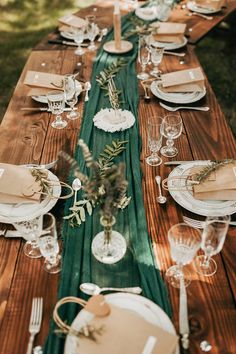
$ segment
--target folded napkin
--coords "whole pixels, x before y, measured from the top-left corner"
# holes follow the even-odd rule
[[[231,162],[233,163],[226,164],[222,166],[218,169],[210,174],[210,178],[202,182],[198,185],[194,185],[193,190],[193,195],[195,199],[206,200],[236,200],[236,162]],[[202,166],[203,168],[207,166]]]
[[[157,41],[163,42],[167,42],[182,43],[184,34],[186,29],[186,24],[171,22],[156,22],[151,25],[154,29],[153,38]]]
[[[31,96],[34,95],[46,94],[46,92],[54,90],[62,90],[63,88],[63,80],[64,76],[62,75],[33,71],[27,71],[25,78],[23,83],[26,85],[44,88],[42,91],[42,89],[30,90],[27,94]],[[47,90],[44,89],[49,89]]]
[[[196,67],[198,68],[187,69],[169,73],[161,75],[162,86],[162,90],[165,92],[200,92],[204,90],[204,77],[202,71],[200,67]]]
[[[79,354],[88,354],[92,353],[103,354],[122,354],[126,353],[133,354],[147,353],[158,354],[173,354],[173,353],[178,341],[178,337],[165,331],[165,330],[148,322],[139,315],[133,312],[109,304],[111,310],[109,315],[105,317],[94,317],[89,324],[97,328],[103,328],[101,335],[97,336],[97,341],[96,342],[84,337],[79,338],[78,351]]]
[[[195,4],[200,7],[207,9],[216,11],[221,9],[222,5],[223,7],[225,3],[225,0],[195,0]]]
[[[82,18],[79,17],[72,14],[67,14],[58,19],[58,21],[68,26],[74,27],[78,27],[78,28],[86,26],[86,21]]]
[[[8,164],[0,163],[0,203],[9,203],[14,204],[30,202],[32,203],[39,202],[41,195],[40,193],[42,189],[40,181],[36,181],[35,177],[33,177],[31,173],[31,169],[26,167]]]

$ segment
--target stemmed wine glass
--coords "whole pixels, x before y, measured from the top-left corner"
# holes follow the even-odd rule
[[[159,77],[162,72],[159,70],[158,66],[161,62],[163,57],[164,51],[164,47],[158,47],[150,46],[151,57],[151,61],[154,66],[152,72],[151,70],[150,74],[156,77]]]
[[[161,148],[161,154],[164,156],[169,157],[173,157],[177,155],[178,154],[178,150],[174,147],[174,143],[173,139],[174,139],[178,138],[181,134],[182,130],[182,120],[180,116],[178,115],[168,115],[164,117],[162,127],[162,134],[167,138],[166,145]]]
[[[160,150],[162,142],[162,127],[163,121],[161,117],[157,116],[152,116],[148,118],[147,128],[148,138],[148,144],[152,154],[146,158],[146,160],[147,164],[153,166],[157,166],[161,164],[162,163],[162,159],[158,156],[157,152]]]
[[[41,253],[45,259],[44,266],[44,270],[48,272],[48,273],[55,274],[61,271],[61,257],[59,253],[59,246],[57,236],[56,223],[55,218],[52,214],[48,213],[44,215],[44,219],[43,230],[41,237],[40,235],[38,242]]]
[[[82,55],[84,54],[84,50],[82,49],[81,45],[83,42],[84,41],[85,29],[84,27],[76,28],[78,27],[72,27],[73,38],[76,44],[78,44],[78,48],[75,50],[75,54],[78,55]]]
[[[69,74],[64,76],[64,87],[65,101],[71,108],[72,109],[70,113],[68,115],[67,113],[67,118],[73,120],[77,119],[79,116],[78,112],[75,111],[75,106],[78,101],[78,93],[76,87],[76,83],[75,76]]]
[[[211,257],[219,253],[222,249],[228,229],[230,218],[229,216],[221,216],[217,217],[207,217],[205,223],[202,235],[202,239],[201,246],[205,254],[200,256],[196,257],[195,262],[194,261],[196,271],[201,275],[206,276],[211,276],[216,273],[217,268],[217,264]]]
[[[146,66],[149,62],[150,58],[150,53],[149,48],[146,42],[146,36],[140,35],[139,38],[139,45],[138,56],[138,60],[141,65],[142,70],[141,73],[138,74],[137,77],[142,80],[145,80],[149,78],[149,74],[145,72],[146,68]]]
[[[47,94],[47,98],[49,109],[51,110],[52,114],[56,115],[56,118],[51,124],[52,127],[58,129],[62,129],[66,127],[67,126],[67,122],[64,120],[62,120],[61,114],[63,113],[65,106],[64,92],[58,91],[54,90],[56,91],[52,91]]]
[[[201,244],[201,234],[199,230],[192,227],[184,223],[173,225],[168,232],[168,238],[170,245],[172,259],[178,264],[173,266],[168,269],[165,276],[167,281],[175,288],[180,288],[180,283],[184,284],[185,287],[189,285],[191,281],[191,276],[189,272],[185,269],[183,269],[183,266],[190,263],[199,249]]]
[[[96,46],[94,43],[95,38],[98,34],[99,33],[99,29],[97,25],[94,21],[95,20],[95,16],[91,15],[90,16],[86,16],[86,20],[87,24],[86,29],[87,36],[90,41],[90,46],[89,44],[88,49],[92,51],[95,50],[96,50]]]

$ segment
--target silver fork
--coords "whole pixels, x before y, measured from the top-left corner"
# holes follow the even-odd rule
[[[187,224],[196,228],[203,229],[205,225],[205,222],[203,221],[193,219],[186,216],[183,216],[183,221]],[[231,222],[230,220],[229,225],[234,226],[236,226],[236,222],[232,221]]]
[[[31,354],[32,352],[33,343],[35,335],[38,333],[39,333],[41,325],[43,308],[43,298],[41,297],[39,298],[33,298],[32,305],[30,321],[29,328],[30,336],[27,349],[27,354]]]

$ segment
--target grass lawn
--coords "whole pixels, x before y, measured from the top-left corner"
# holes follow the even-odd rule
[[[15,86],[29,54],[31,50],[44,36],[52,31],[57,25],[57,20],[61,15],[75,11],[82,7],[92,4],[94,0],[5,0],[1,0],[0,5],[0,79],[0,121],[1,121]],[[228,31],[216,29],[209,34],[197,45],[196,52],[215,92],[219,102],[236,136],[236,61],[236,45],[235,41],[236,35],[236,15],[232,15],[230,19],[231,29]]]

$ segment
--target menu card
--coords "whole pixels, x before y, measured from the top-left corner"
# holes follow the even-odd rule
[[[165,331],[161,328],[150,323],[145,320],[139,315],[131,311],[116,307],[116,306],[109,304],[111,311],[108,317],[95,317],[89,324],[97,328],[103,328],[101,335],[96,336],[97,340],[96,342],[84,337],[79,338],[78,349],[78,354],[89,354],[93,353],[100,354],[122,354],[126,353],[133,354],[140,354],[145,352],[144,349],[151,348],[148,352],[154,354],[173,354],[178,341],[178,337]]]
[[[181,23],[169,22],[156,22],[151,25],[154,29],[153,38],[157,41],[163,42],[167,42],[182,43],[184,34],[186,29],[186,24]]]
[[[55,74],[42,72],[32,71],[27,71],[23,84],[35,87],[31,89],[28,93],[29,96],[36,95],[41,95],[53,90],[63,90],[63,83],[64,75]]]
[[[169,73],[161,75],[162,86],[162,90],[165,92],[195,92],[202,91],[204,88],[204,76],[200,67],[196,67],[198,68],[187,69]]]
[[[222,5],[223,7],[225,3],[225,0],[195,0],[195,2],[197,6],[211,10],[217,10],[221,9]]]
[[[193,194],[195,199],[206,200],[236,200],[236,162],[232,162],[221,167],[217,170],[211,173],[208,179],[202,182],[198,185],[194,185],[193,190]]]
[[[63,16],[58,20],[58,21],[68,26],[75,27],[79,27],[77,28],[84,27],[86,25],[86,21],[82,18],[79,17],[72,14],[68,14]]]

